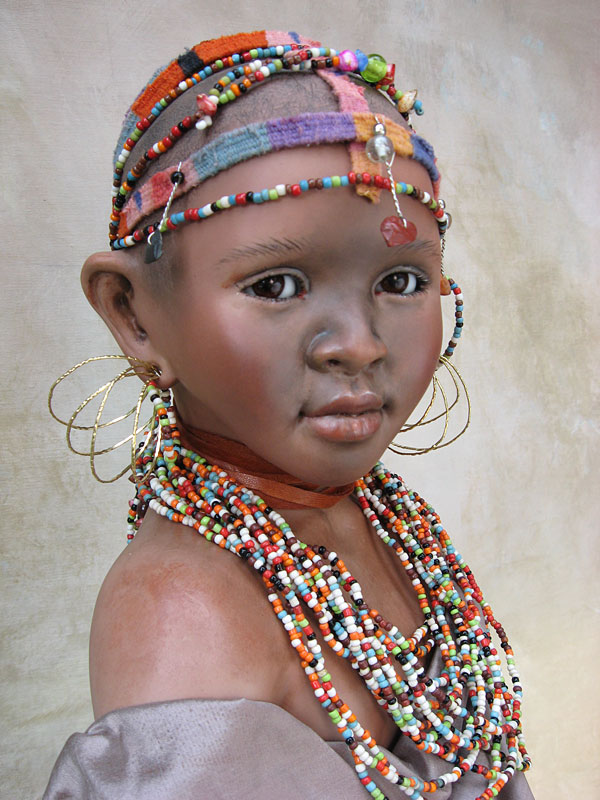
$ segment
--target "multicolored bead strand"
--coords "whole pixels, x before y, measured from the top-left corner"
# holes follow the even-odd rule
[[[464,324],[463,311],[464,304],[462,291],[454,279],[447,277],[451,292],[454,294],[455,302],[455,325],[452,336],[448,342],[445,350],[442,355],[448,359],[452,356],[462,334],[462,329]]]
[[[389,179],[378,174],[349,172],[345,175],[302,180],[294,184],[279,184],[275,187],[224,196],[213,202],[198,208],[191,208],[168,216],[162,225],[157,224],[139,228],[132,233],[112,242],[112,247],[116,250],[131,247],[143,241],[157,229],[161,234],[177,229],[188,223],[204,220],[218,212],[239,206],[258,205],[278,200],[283,197],[297,197],[313,189],[324,190],[361,184],[373,185],[379,188],[390,190],[391,186]],[[427,192],[405,182],[395,182],[393,189],[396,194],[403,194],[417,199],[433,213],[441,235],[445,233],[448,223],[448,217],[442,205]]]
[[[130,505],[128,538],[132,540],[148,508],[176,523],[194,528],[201,536],[238,556],[259,575],[274,612],[284,627],[317,699],[350,749],[360,781],[373,799],[386,799],[369,774],[373,768],[415,800],[459,780],[468,770],[481,774],[488,783],[478,800],[494,797],[517,770],[526,770],[530,763],[523,740],[520,721],[521,687],[509,641],[483,596],[472,573],[455,548],[432,507],[380,464],[355,484],[355,496],[369,524],[400,561],[415,589],[423,614],[423,623],[409,638],[367,603],[359,583],[336,552],[299,541],[284,518],[252,491],[234,483],[225,471],[182,446],[170,395],[150,383],[147,392],[155,410],[153,426],[139,452],[136,464],[136,496]],[[449,763],[449,770],[432,782],[399,773],[334,688],[316,632],[317,628],[330,649],[357,669],[378,705],[385,709],[398,727],[423,752],[434,754]],[[443,666],[439,676],[429,676],[422,662],[435,647],[441,651]],[[500,657],[492,641],[492,628],[505,652],[512,692],[502,676]],[[490,753],[490,766],[474,763],[480,752]],[[156,432],[162,433],[156,461]]]
[[[240,35],[198,45],[160,71],[136,100],[126,118],[125,132],[117,151],[113,179],[113,199],[109,225],[109,239],[112,245],[119,237],[121,214],[135,187],[149,165],[173,147],[181,137],[195,128],[203,130],[212,125],[213,118],[220,108],[234,101],[279,72],[317,72],[324,71],[350,73],[383,93],[407,121],[411,111],[422,114],[422,106],[416,99],[416,91],[403,93],[394,87],[395,67],[378,54],[366,55],[360,51],[344,50],[341,58],[335,50],[312,43],[290,42],[265,46],[267,37],[274,33],[261,31],[254,34]],[[171,127],[169,133],[146,150],[131,169],[125,171],[131,154],[138,142],[167,108],[184,93],[217,73],[222,75],[208,92],[197,96],[197,114],[187,116]],[[262,42],[260,46],[233,52],[229,49],[242,39],[246,41]],[[198,53],[215,53],[221,43],[225,50],[207,64]]]

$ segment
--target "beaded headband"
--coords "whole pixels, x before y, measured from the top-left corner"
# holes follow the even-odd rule
[[[116,156],[109,235],[112,250],[131,247],[147,239],[146,261],[155,261],[162,252],[162,234],[185,222],[202,219],[224,208],[275,199],[286,195],[297,196],[306,188],[355,185],[357,192],[377,202],[380,188],[391,190],[398,216],[385,218],[380,229],[389,247],[416,238],[416,228],[403,217],[397,199],[398,192],[417,197],[434,212],[442,236],[451,221],[438,198],[439,176],[432,147],[411,129],[372,114],[364,97],[364,89],[348,79],[344,72],[385,94],[406,120],[411,110],[423,113],[415,91],[402,93],[393,86],[395,68],[378,55],[367,56],[359,50],[338,52],[292,34],[262,31],[202,42],[159,71],[135,101],[126,117]],[[231,103],[272,76],[285,71],[314,72],[328,83],[338,98],[340,111],[312,113],[255,123],[224,133],[184,159],[174,173],[171,168],[156,172],[138,189],[138,184],[148,167],[193,129],[206,130],[222,106]],[[305,180],[293,185],[226,196],[204,207],[167,216],[172,201],[221,171],[250,158],[281,149],[335,142],[348,142],[352,170],[346,175]],[[127,162],[136,144],[172,102],[205,79],[222,70],[228,70],[207,93],[196,95],[197,110],[171,127],[169,134],[152,144],[126,173]],[[428,170],[434,189],[433,196],[411,185],[394,182],[390,167],[396,154],[416,160]],[[136,223],[164,205],[161,221],[136,230]],[[386,166],[387,179],[372,173],[369,161]]]

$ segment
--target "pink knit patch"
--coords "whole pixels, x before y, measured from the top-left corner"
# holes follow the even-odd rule
[[[170,175],[166,172],[158,172],[145,184],[151,186],[152,200],[156,207],[160,205],[166,204],[167,201],[173,187],[173,186],[170,180]]]
[[[346,76],[333,73],[323,70],[318,70],[316,74],[330,86],[338,99],[340,111],[345,112],[369,112],[370,110],[364,94],[364,88],[355,84]],[[348,150],[353,171],[358,172],[377,170],[381,175],[380,165],[373,165],[366,156],[364,145],[355,142],[348,144]],[[367,197],[373,202],[378,203],[380,199],[380,191],[377,187],[360,184],[356,186],[356,190],[359,195]]]
[[[370,110],[364,95],[364,87],[357,85],[345,76],[336,74],[323,70],[318,70],[316,74],[330,85],[338,99],[340,111],[349,112],[367,112]]]
[[[288,33],[280,31],[265,31],[264,34],[269,46],[298,44],[298,42],[303,45],[314,47],[321,46],[320,41],[309,39],[298,34],[297,37],[293,37]]]

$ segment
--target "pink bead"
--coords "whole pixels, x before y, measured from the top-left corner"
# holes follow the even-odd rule
[[[345,50],[339,53],[339,68],[344,71],[356,71],[358,68],[358,60],[355,53],[350,50]]]

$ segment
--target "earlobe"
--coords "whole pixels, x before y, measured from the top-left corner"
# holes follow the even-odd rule
[[[162,388],[167,388],[175,384],[175,379],[166,360],[156,348],[147,333],[143,324],[145,304],[145,294],[135,267],[119,254],[112,252],[100,252],[89,257],[83,265],[81,276],[82,287],[90,303],[105,322],[124,354],[150,363],[157,367],[161,375],[158,382]]]

